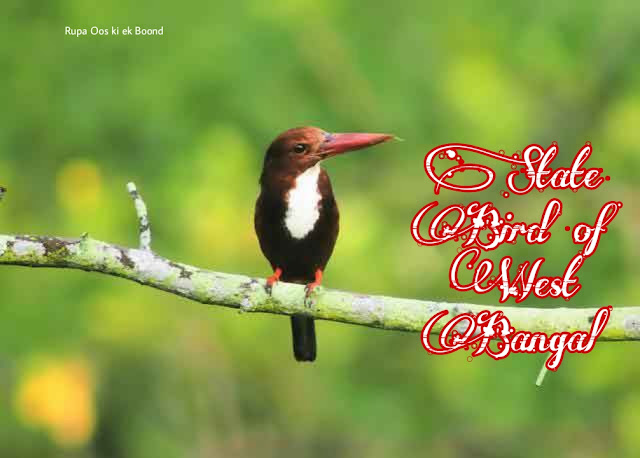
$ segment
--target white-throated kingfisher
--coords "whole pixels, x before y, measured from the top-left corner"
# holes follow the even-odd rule
[[[324,270],[332,254],[339,230],[339,213],[328,174],[320,166],[321,161],[340,154],[372,146],[393,139],[392,135],[365,133],[328,133],[316,127],[301,127],[285,131],[272,142],[266,153],[260,179],[261,191],[256,203],[254,223],[261,249],[273,268],[273,274],[266,281],[269,290],[277,280],[305,284],[307,297],[321,283]],[[294,356],[299,361],[314,361],[316,357],[315,325],[312,318],[304,315],[292,315],[291,320]]]

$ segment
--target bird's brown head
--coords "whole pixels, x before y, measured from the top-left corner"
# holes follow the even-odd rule
[[[288,130],[280,134],[272,143],[266,153],[264,163],[264,172],[268,170],[295,175],[300,174],[320,161],[340,154],[372,146],[392,139],[394,136],[386,134],[364,133],[329,133],[317,127],[301,127]]]

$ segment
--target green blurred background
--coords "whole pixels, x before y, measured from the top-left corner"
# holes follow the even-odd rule
[[[464,142],[513,153],[530,143],[560,143],[559,165],[567,165],[585,141],[592,141],[595,153],[588,165],[603,167],[612,180],[596,192],[550,192],[505,200],[499,196],[499,183],[477,197],[534,222],[551,196],[561,196],[566,206],[548,245],[534,249],[521,243],[500,248],[493,259],[510,254],[519,262],[545,255],[544,275],[560,275],[579,247],[573,245],[563,226],[593,220],[602,203],[615,198],[626,204],[579,275],[584,288],[568,305],[638,305],[636,179],[634,172],[640,164],[640,4],[632,2],[514,2],[254,1],[130,2],[16,0],[2,3],[0,30],[0,183],[10,190],[0,205],[0,232],[77,236],[86,231],[96,238],[130,246],[136,245],[136,218],[125,184],[135,180],[150,209],[154,249],[166,257],[211,269],[264,277],[270,273],[253,234],[252,218],[263,151],[276,133],[296,125],[316,125],[331,131],[390,131],[406,139],[327,162],[341,210],[341,235],[324,279],[327,287],[404,297],[496,304],[498,292],[481,296],[449,290],[446,274],[457,247],[418,248],[407,230],[415,211],[433,199],[433,186],[421,169],[425,152],[441,143]],[[465,352],[443,357],[427,356],[416,335],[324,322],[318,323],[319,359],[314,365],[296,364],[292,359],[288,320],[281,316],[251,315],[195,303],[127,281],[84,272],[2,267],[0,281],[0,455],[8,457],[58,457],[399,456],[418,453],[441,457],[636,456],[640,427],[639,344],[601,342],[590,355],[569,355],[539,390],[533,384],[545,357],[526,355],[495,362],[484,356],[467,363]],[[64,28],[164,27],[164,36],[64,36]],[[470,202],[471,196],[442,191],[441,203]],[[567,306],[564,301],[532,299],[525,303],[542,307]]]

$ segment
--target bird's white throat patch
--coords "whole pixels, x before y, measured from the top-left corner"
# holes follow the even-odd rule
[[[321,169],[318,163],[298,176],[288,194],[287,205],[287,210],[285,216],[285,225],[291,236],[297,239],[302,239],[314,228],[315,224],[319,217],[319,204],[321,197],[318,187],[318,180]]]

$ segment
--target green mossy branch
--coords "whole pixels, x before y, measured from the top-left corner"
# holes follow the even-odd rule
[[[344,292],[318,287],[305,306],[304,286],[282,282],[276,283],[270,295],[265,288],[265,281],[240,275],[210,271],[166,259],[154,253],[149,246],[151,238],[145,205],[132,182],[128,187],[134,199],[140,225],[140,249],[126,248],[93,239],[85,235],[77,239],[24,235],[0,235],[0,265],[17,265],[35,267],[70,268],[101,273],[124,278],[202,303],[233,308],[246,312],[260,312],[286,315],[305,314],[319,319],[393,330],[420,332],[430,317],[443,310],[448,310],[451,316],[465,312],[477,313],[483,310],[503,310],[515,329],[549,333],[564,331],[589,330],[597,308],[554,308],[496,307],[481,305],[429,301]],[[598,340],[640,340],[640,307],[617,307],[615,305],[607,326]],[[438,332],[443,324],[441,319],[433,331]]]
[[[266,290],[264,280],[238,275],[210,271],[168,260],[146,249],[124,248],[86,237],[74,239],[40,236],[18,236],[0,235],[0,264],[39,267],[73,268],[121,277],[202,303],[235,308],[245,312],[261,312],[286,315],[306,314],[315,318],[386,329],[419,332],[430,317],[446,308],[453,315],[464,312],[476,313],[482,310],[502,310],[516,329],[550,333],[561,331],[588,330],[597,308],[559,308],[551,309],[516,307],[493,307],[481,305],[427,301],[362,294],[319,288],[313,293],[310,308],[304,304],[304,286],[280,282],[274,286],[270,295]],[[599,340],[640,340],[640,307],[614,307],[609,323]]]

